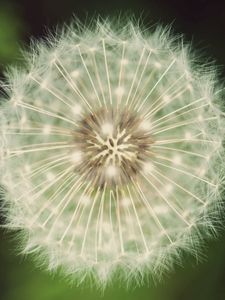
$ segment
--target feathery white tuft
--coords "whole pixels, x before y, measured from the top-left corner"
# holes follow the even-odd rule
[[[221,92],[217,86],[214,67],[200,66],[181,39],[175,39],[159,27],[152,33],[143,32],[131,23],[117,29],[109,22],[96,22],[96,27],[75,29],[73,25],[65,30],[53,40],[38,43],[26,60],[26,68],[22,70],[13,68],[8,73],[8,98],[1,106],[1,183],[5,190],[5,207],[8,228],[21,230],[23,237],[23,253],[35,253],[40,262],[45,262],[50,270],[62,269],[64,273],[79,283],[87,277],[91,278],[100,286],[105,286],[117,274],[123,281],[133,279],[139,283],[147,273],[157,278],[178,261],[182,250],[196,254],[203,237],[213,233],[219,220],[222,183],[224,179],[224,157],[223,142],[225,126],[221,103]]]

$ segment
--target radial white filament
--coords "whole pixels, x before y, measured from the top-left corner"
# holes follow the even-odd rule
[[[96,28],[81,28],[78,32],[73,25],[52,43],[38,44],[31,59],[27,59],[27,71],[14,69],[8,74],[9,87],[6,91],[10,97],[1,104],[1,183],[5,190],[5,207],[8,228],[23,230],[26,236],[23,246],[24,253],[34,252],[52,270],[62,269],[67,276],[78,282],[89,276],[100,286],[105,286],[118,271],[122,280],[142,280],[143,275],[153,275],[169,269],[179,258],[182,249],[196,254],[200,241],[216,229],[220,215],[222,183],[224,176],[224,151],[222,145],[225,127],[221,103],[222,89],[217,89],[214,71],[206,72],[203,65],[198,71],[192,64],[193,59],[183,41],[174,41],[167,32],[159,28],[147,35],[142,35],[140,29],[129,23],[118,31],[113,29],[113,24],[96,22]]]

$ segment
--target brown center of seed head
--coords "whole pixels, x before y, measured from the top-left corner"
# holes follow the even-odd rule
[[[150,127],[138,113],[127,110],[115,110],[112,108],[104,108],[95,112],[84,115],[79,122],[77,128],[74,132],[74,137],[75,153],[79,154],[76,160],[75,172],[84,178],[86,182],[90,182],[97,187],[103,188],[104,186],[112,188],[127,184],[136,178],[143,169],[143,164],[151,159],[152,154],[151,149],[153,142],[150,131]]]

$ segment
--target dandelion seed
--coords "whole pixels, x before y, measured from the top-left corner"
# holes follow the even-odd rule
[[[119,270],[123,280],[142,280],[143,275],[162,273],[170,268],[179,258],[179,254],[182,249],[195,254],[202,238],[215,230],[214,221],[219,220],[222,181],[224,177],[224,151],[222,145],[225,129],[225,124],[221,107],[221,93],[215,84],[215,73],[202,66],[196,70],[188,47],[181,41],[172,39],[166,31],[159,28],[147,35],[130,23],[118,31],[108,22],[97,22],[93,28],[81,28],[78,32],[73,25],[56,38],[54,42],[38,43],[31,59],[27,59],[27,70],[12,69],[9,73],[7,92],[10,98],[1,104],[1,182],[5,190],[5,210],[9,228],[21,230],[27,234],[22,246],[24,253],[36,253],[41,262],[45,262],[50,270],[62,269],[64,274],[78,282],[89,276],[100,286],[105,286]]]

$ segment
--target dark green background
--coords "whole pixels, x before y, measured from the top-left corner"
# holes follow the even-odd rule
[[[109,0],[87,0],[65,0],[61,1],[53,0],[24,0],[18,1],[8,0],[0,1],[0,77],[4,80],[3,71],[9,64],[21,64],[23,60],[18,48],[29,45],[29,41],[31,37],[39,38],[44,36],[48,28],[53,28],[57,24],[70,21],[73,14],[83,20],[98,14],[104,16],[126,12],[134,13],[137,18],[141,16],[144,23],[151,25],[159,22],[164,25],[173,23],[174,33],[185,33],[185,39],[191,42],[195,48],[207,57],[214,58],[220,70],[220,78],[224,82],[225,70],[225,0],[218,1],[198,0]],[[130,300],[134,299],[173,300],[225,300],[225,232],[221,231],[220,235],[217,239],[209,241],[204,250],[204,256],[198,262],[189,256],[184,257],[182,267],[177,267],[161,282],[156,285],[151,284],[128,291],[117,283],[106,290],[103,296],[97,291],[86,288],[80,288],[72,287],[57,275],[52,276],[34,266],[31,258],[24,258],[16,255],[16,247],[17,243],[13,235],[0,230],[0,300],[7,300],[94,300],[99,298],[112,300],[117,299]],[[3,215],[0,223],[4,223]]]

